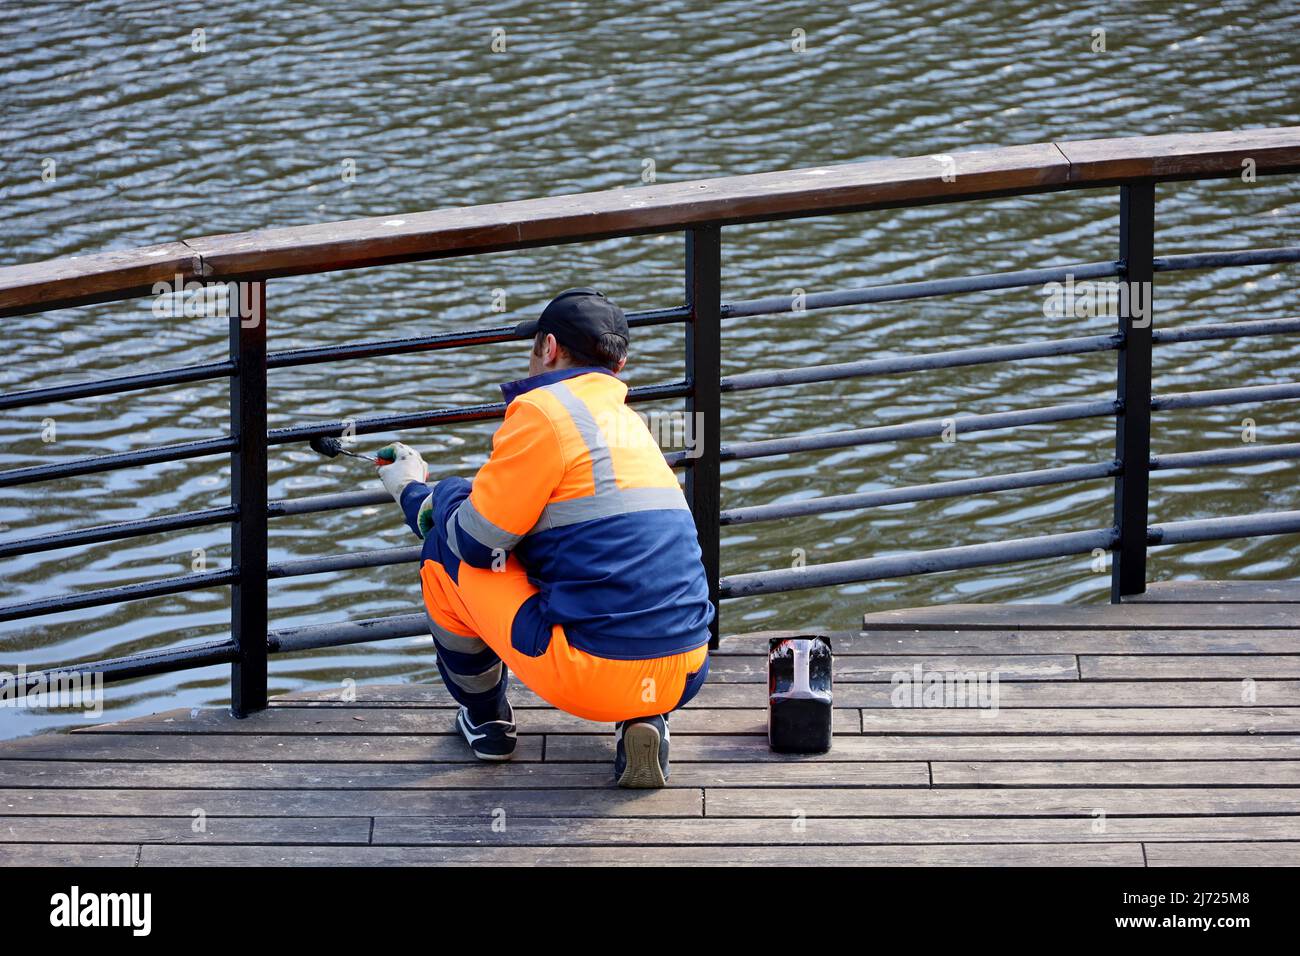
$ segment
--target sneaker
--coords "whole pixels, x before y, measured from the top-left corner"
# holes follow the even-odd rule
[[[616,740],[615,777],[619,786],[627,788],[657,788],[665,786],[669,775],[669,732],[667,720],[664,714],[619,722],[616,726]]]
[[[462,705],[455,720],[457,728],[478,759],[486,761],[503,761],[512,758],[516,746],[517,734],[512,707],[507,701],[505,705],[508,716],[506,719],[489,720],[476,725],[470,721],[468,708]]]

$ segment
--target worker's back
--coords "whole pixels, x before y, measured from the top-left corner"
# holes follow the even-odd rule
[[[660,657],[693,649],[707,642],[712,614],[694,523],[677,480],[641,418],[625,404],[627,386],[607,371],[587,368],[565,370],[531,378],[503,389],[511,403],[500,433],[508,431],[511,417],[525,420],[516,430],[534,433],[530,440],[507,436],[521,451],[510,468],[486,469],[474,480],[473,502],[502,514],[507,525],[534,512],[541,487],[516,496],[504,484],[549,486],[541,512],[513,549],[538,587],[546,620],[563,625],[571,645],[597,656],[627,659]],[[511,499],[527,510],[518,516],[507,514]],[[493,458],[504,448],[498,443]]]

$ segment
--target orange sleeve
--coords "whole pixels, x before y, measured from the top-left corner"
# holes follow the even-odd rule
[[[493,436],[493,450],[487,463],[482,466],[473,480],[470,496],[457,509],[448,528],[449,538],[453,529],[459,555],[474,566],[488,567],[494,550],[509,551],[537,522],[564,473],[563,453],[553,425],[542,410],[534,404],[517,399],[508,406],[505,420]]]

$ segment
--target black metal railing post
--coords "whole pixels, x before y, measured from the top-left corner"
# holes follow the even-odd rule
[[[1144,593],[1146,584],[1152,373],[1152,342],[1153,304],[1151,300],[1154,251],[1154,183],[1148,181],[1123,185],[1120,194],[1120,238],[1121,282],[1119,329],[1123,342],[1118,352],[1117,398],[1121,405],[1116,428],[1116,454],[1122,468],[1115,485],[1114,520],[1120,536],[1113,555],[1111,601],[1117,604],[1123,596]]]
[[[240,292],[230,311],[230,357],[236,368],[231,380],[231,431],[238,445],[232,455],[231,498],[238,515],[232,523],[232,567],[238,574],[232,586],[232,636],[238,655],[232,666],[231,709],[234,715],[242,718],[267,707],[268,560],[267,555],[267,392],[266,305],[265,282],[240,283]]]
[[[691,391],[685,401],[687,432],[694,440],[690,465],[686,473],[686,496],[696,524],[699,543],[708,580],[710,601],[719,612],[720,534],[721,283],[720,228],[716,226],[701,226],[686,231],[686,283],[685,294],[689,315],[685,329],[685,377]],[[718,646],[719,622],[716,615],[711,628],[710,647]]]

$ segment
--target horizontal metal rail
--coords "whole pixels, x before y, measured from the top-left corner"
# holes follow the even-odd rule
[[[53,685],[60,675],[99,675],[105,684],[201,667],[233,663],[237,656],[237,647],[232,640],[218,640],[142,652],[123,657],[78,663],[29,671],[21,675],[12,673],[0,682],[0,693],[25,695],[33,690]],[[367,619],[283,629],[269,632],[267,639],[269,653],[282,653],[430,634],[427,619],[424,614],[405,614],[385,618]]]
[[[59,401],[217,379],[228,378],[235,373],[234,362],[224,361],[58,386],[51,386],[9,393],[0,396],[0,410],[46,404]]]
[[[1148,529],[1148,543],[1156,545],[1167,545],[1295,533],[1300,532],[1300,511],[1284,511],[1241,516],[1231,516],[1190,520],[1152,525]]]
[[[1060,534],[854,560],[725,576],[720,581],[722,598],[733,598],[863,582],[923,574],[967,569],[1032,560],[1069,556],[1110,549],[1118,539],[1117,529],[1108,529]]]
[[[40,688],[50,686],[62,675],[99,675],[105,684],[201,667],[233,663],[237,656],[237,647],[230,639],[185,645],[174,648],[146,651],[123,657],[44,668],[22,674],[12,674],[0,682],[0,693],[23,695]],[[283,629],[269,632],[267,637],[269,653],[282,653],[430,634],[427,619],[424,614],[406,614],[386,618],[368,619]]]
[[[379,416],[286,427],[268,430],[267,445],[278,445],[309,442],[312,438],[341,436],[346,430],[357,435],[498,419],[504,417],[505,403],[495,403],[476,406],[466,406],[389,416]]]
[[[0,542],[0,558],[24,555],[71,547],[207,526],[233,520],[239,515],[235,507],[220,508],[116,523],[46,535],[37,538]]]
[[[1265,249],[1172,255],[1153,258],[1154,271],[1161,272],[1270,264],[1280,264],[1300,261],[1300,245]]]
[[[1075,532],[879,557],[725,576],[720,580],[721,597],[732,598],[862,582],[1090,553],[1097,549],[1110,550],[1119,539],[1115,528],[1084,532]],[[1148,542],[1152,544],[1173,544],[1300,532],[1300,510],[1257,515],[1197,520],[1149,526]]]
[[[233,641],[225,640],[186,645],[175,648],[146,651],[124,657],[52,667],[25,673],[21,682],[17,673],[0,682],[0,690],[8,692],[10,687],[19,687],[18,693],[24,695],[40,687],[54,686],[60,675],[99,675],[106,683],[207,666],[233,663],[237,655],[237,648]]]
[[[1282,383],[1272,385],[1239,387],[1191,392],[1153,395],[1151,401],[1152,410],[1188,409],[1243,404],[1254,404],[1271,401],[1300,399],[1300,383]]]
[[[397,547],[285,561],[268,565],[268,579],[275,579],[338,571],[385,566],[406,563],[418,563],[422,548],[417,546]]]
[[[473,406],[460,406],[452,408],[390,416],[379,416],[274,429],[268,431],[268,445],[278,445],[309,441],[314,438],[339,436],[346,430],[354,434],[370,434],[388,431],[491,420],[504,417],[505,402]],[[636,387],[629,389],[627,399],[629,403],[661,400],[690,395],[690,385],[685,382]]]
[[[1059,467],[995,476],[955,480],[869,492],[831,496],[725,510],[721,512],[720,523],[725,526],[933,500],[1044,486],[1059,485],[1114,477],[1120,470],[1119,463],[1113,461],[1084,465]]]
[[[1037,358],[1090,353],[1117,349],[1123,341],[1121,335],[1111,334],[1006,346],[984,347],[799,368],[738,374],[721,379],[723,393],[830,381],[869,376],[972,366]]]
[[[381,618],[364,619],[279,629],[268,634],[268,650],[273,654],[393,639],[430,635],[428,619],[422,612]]]
[[[294,349],[267,353],[267,369],[434,351],[456,348],[518,341],[514,325],[477,330],[463,330],[426,336],[412,337],[344,345]],[[629,327],[646,327],[684,322],[689,316],[689,311],[683,307],[630,312],[626,316]]]
[[[1300,455],[1300,443],[1265,445],[1248,444],[1236,447],[1151,456],[1149,468],[1153,471],[1162,471],[1298,459]]]
[[[491,329],[461,331],[432,335],[345,345],[302,348],[267,353],[267,369],[283,368],[338,361],[354,360],[505,342],[516,339],[513,327],[499,327]]]
[[[1114,399],[1017,411],[926,420],[901,424],[775,439],[769,439],[724,445],[721,454],[723,460],[743,460],[802,452],[885,443],[910,439],[941,436],[950,423],[957,435],[1016,427],[1116,415],[1121,407]]]
[[[65,611],[76,610],[180,593],[230,584],[238,579],[238,569],[224,569],[212,571],[192,573],[184,576],[94,590],[13,604],[0,606],[0,622],[41,616]]]
[[[1260,320],[1226,323],[1207,324],[1178,329],[1155,329],[1152,333],[1152,342],[1158,344],[1168,344],[1192,341],[1231,339],[1235,338],[1300,332],[1300,318],[1284,318],[1271,320]]]
[[[125,467],[157,464],[232,452],[238,446],[234,438],[224,437],[175,444],[128,452],[77,459],[72,461],[27,467],[0,472],[0,487],[11,487],[63,478],[110,471]]]
[[[385,491],[358,491],[317,495],[275,500],[268,503],[268,516],[273,517],[308,514],[337,510],[386,504],[392,502],[392,497]]]
[[[1118,276],[1120,266],[1119,262],[1110,261],[1000,273],[958,277],[882,285],[860,289],[809,293],[798,299],[790,295],[770,297],[722,305],[722,318],[751,317],[795,312],[798,306],[802,311],[877,303],[903,301],[954,294],[1038,286],[1053,282],[1065,282],[1069,277],[1078,280]]]

